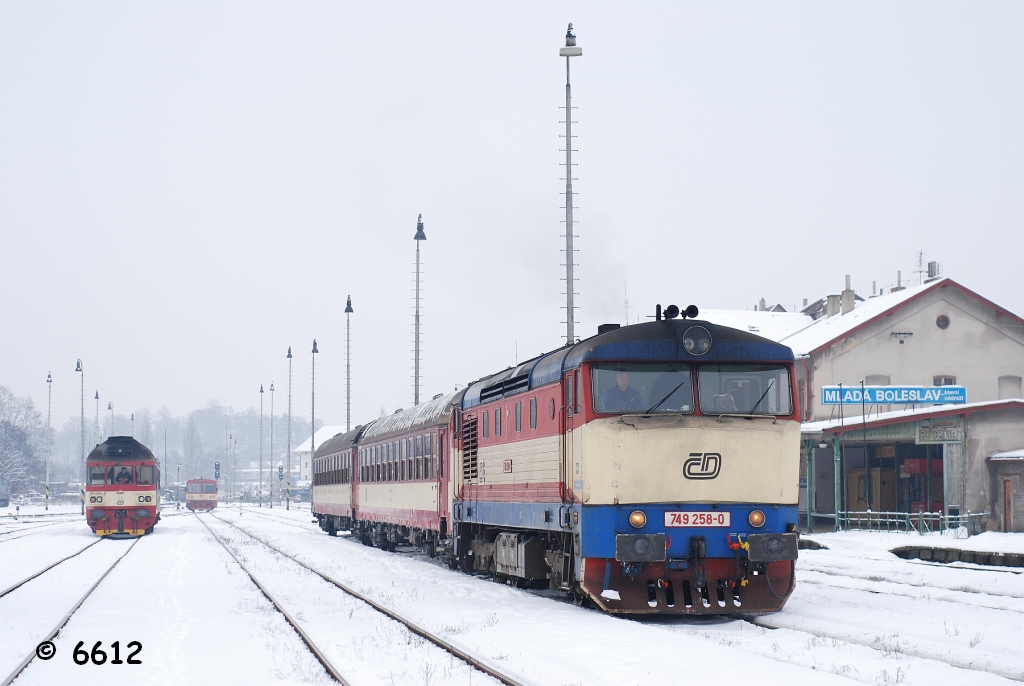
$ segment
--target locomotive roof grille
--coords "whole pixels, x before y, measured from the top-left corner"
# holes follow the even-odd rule
[[[131,460],[136,461],[153,461],[159,463],[159,461],[150,449],[132,437],[128,436],[112,436],[102,443],[98,444],[87,456],[87,461]]]

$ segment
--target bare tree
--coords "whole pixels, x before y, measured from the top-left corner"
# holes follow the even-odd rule
[[[31,399],[15,397],[7,387],[0,386],[0,474],[13,487],[24,486],[33,481],[38,481],[42,467],[42,449],[45,439],[45,432],[40,414],[36,409]]]
[[[182,463],[186,473],[187,478],[198,478],[203,465],[203,451],[201,438],[199,428],[194,416],[190,416],[187,422],[184,436],[183,451],[183,458]]]

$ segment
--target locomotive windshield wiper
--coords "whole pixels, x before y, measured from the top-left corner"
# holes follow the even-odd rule
[[[747,414],[754,414],[754,410],[758,407],[765,397],[771,388],[773,384],[775,379],[771,379],[765,391],[762,395]]]
[[[650,414],[663,403],[667,400],[677,391],[690,380],[688,378],[684,378],[684,380],[653,406],[643,414]]]

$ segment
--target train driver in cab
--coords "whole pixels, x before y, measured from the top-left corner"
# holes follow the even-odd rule
[[[132,483],[132,475],[126,466],[121,466],[120,470],[114,478],[114,482],[119,485],[128,485]]]
[[[643,401],[639,392],[630,385],[630,374],[624,367],[620,367],[616,370],[615,383],[602,394],[602,412],[620,412],[643,411]]]

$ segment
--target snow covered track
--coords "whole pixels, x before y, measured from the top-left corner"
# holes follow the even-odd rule
[[[97,538],[96,540],[72,554],[60,559],[39,571],[29,576],[0,592],[0,599],[32,580],[38,577],[62,563],[70,559],[79,555],[89,548],[99,543],[102,539]]]
[[[9,536],[9,535],[21,533],[21,536],[14,536],[11,538],[6,538],[0,539],[0,544],[20,539],[33,533],[41,529],[52,526],[65,523],[71,520],[64,520],[66,521],[51,522],[36,524],[33,523],[33,526],[26,526],[13,530],[0,533],[0,536]]]
[[[103,572],[99,577],[77,601],[69,611],[63,616],[52,630],[44,637],[41,641],[52,641],[71,618],[74,614],[118,564],[136,545],[142,539],[135,539],[127,547]],[[8,686],[20,675],[36,656],[36,643],[27,648],[27,653],[23,659],[0,685],[1,686]],[[4,607],[0,605],[0,611]]]
[[[368,597],[347,585],[325,574],[234,523],[213,515],[217,519],[226,525],[230,526],[274,553],[286,559],[348,595],[403,626],[404,628],[464,662],[472,668],[480,671],[509,686],[525,686],[521,680],[504,673],[480,658],[458,648],[448,641]],[[254,581],[282,613],[287,614],[251,574]],[[339,675],[329,669],[338,681],[346,683]],[[211,533],[227,548],[224,542],[210,529]],[[300,628],[293,623],[296,630],[301,632]]]
[[[331,663],[297,622],[271,594],[227,544],[214,532],[205,521],[196,514],[197,518],[246,574],[253,583],[258,587],[261,592],[275,607],[295,631],[324,668],[334,679],[345,686],[350,686],[350,684]]]

